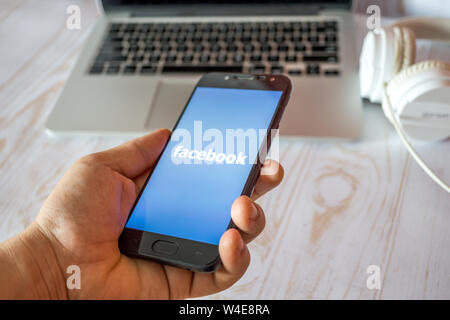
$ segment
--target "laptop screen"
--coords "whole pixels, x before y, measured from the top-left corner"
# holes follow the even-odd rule
[[[287,7],[298,6],[307,7],[305,6],[327,7],[350,8],[351,6],[352,0],[192,0],[188,1],[178,0],[101,0],[106,11],[127,8],[138,8],[142,9],[147,7],[152,8],[157,10],[162,8],[167,9],[178,7],[190,7],[193,5],[196,7],[212,7],[216,6],[225,7],[244,8],[264,9],[266,6],[271,8],[276,7]]]
[[[101,1],[108,5],[169,5],[192,4],[244,4],[246,5],[253,4],[257,5],[263,3],[268,3],[279,4],[283,3],[296,4],[316,4],[347,3],[351,3],[351,0],[252,0],[214,0],[216,1],[208,0],[193,0],[189,1],[171,0],[106,0]]]

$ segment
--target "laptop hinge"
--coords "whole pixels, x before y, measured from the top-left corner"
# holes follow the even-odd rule
[[[213,7],[210,5],[194,5],[167,6],[148,6],[137,8],[127,8],[127,10],[107,10],[108,15],[118,16],[145,17],[200,17],[204,16],[208,17],[213,16],[270,16],[277,15],[281,16],[286,15],[317,15],[319,11],[319,7],[315,5],[268,5],[262,6],[240,5],[214,5]]]

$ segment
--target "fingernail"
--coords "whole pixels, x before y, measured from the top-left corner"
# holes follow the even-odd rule
[[[259,212],[254,202],[251,202],[252,206],[252,210],[250,214],[250,219],[252,220],[256,220],[259,214]]]

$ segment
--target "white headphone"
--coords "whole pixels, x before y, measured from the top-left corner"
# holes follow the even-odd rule
[[[372,102],[382,102],[383,112],[392,123],[411,155],[433,180],[450,193],[450,187],[432,172],[417,153],[408,140],[407,136],[421,140],[440,140],[450,137],[450,63],[432,60],[415,63],[416,47],[416,38],[437,40],[450,41],[450,19],[434,18],[413,18],[403,20],[390,27],[381,28],[368,32],[364,40],[360,60],[360,84],[361,96],[368,99]]]

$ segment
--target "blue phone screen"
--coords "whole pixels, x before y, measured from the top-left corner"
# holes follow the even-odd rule
[[[267,131],[282,95],[282,91],[256,90],[202,87],[196,87],[189,103],[148,182],[125,227],[218,245],[221,235],[227,230],[231,217],[230,211],[233,201],[241,195],[263,139],[261,134]]]

